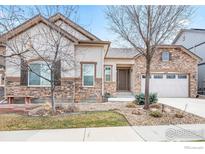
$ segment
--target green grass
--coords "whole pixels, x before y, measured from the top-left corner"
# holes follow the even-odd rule
[[[190,141],[193,142],[205,142],[205,140],[192,140],[194,141]]]
[[[124,117],[124,116],[118,113],[111,111],[104,111],[102,112],[88,112],[77,114],[62,115],[58,116],[39,117],[35,117],[25,116],[13,114],[4,114],[0,115],[0,130],[18,130],[37,129],[52,129],[73,128],[94,127],[120,126],[126,126],[128,125],[127,121]]]

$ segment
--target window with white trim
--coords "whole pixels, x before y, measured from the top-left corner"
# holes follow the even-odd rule
[[[105,68],[105,81],[107,82],[112,81],[112,66],[110,65],[106,65]]]
[[[162,61],[169,61],[170,59],[170,53],[168,51],[164,51],[163,53],[162,51]]]
[[[83,86],[89,86],[87,87],[91,86],[94,86],[95,80],[95,64],[82,64],[82,78]]]
[[[29,64],[30,70],[29,68],[28,77],[28,85],[33,86],[49,86],[50,84],[50,82],[48,80],[52,79],[51,78],[51,75],[50,70],[47,64],[46,64],[42,62],[37,62]],[[47,78],[45,79],[43,78]],[[47,79],[48,79],[47,81],[46,79]]]

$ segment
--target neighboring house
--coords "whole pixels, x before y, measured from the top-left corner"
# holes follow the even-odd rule
[[[181,45],[182,45],[192,52],[194,53],[203,59],[198,65],[198,89],[199,93],[205,94],[205,29],[182,29],[178,34],[174,40],[172,44]]]
[[[60,14],[57,14],[48,19],[41,16],[37,16],[29,20],[16,28],[13,31],[1,36],[7,40],[9,44],[13,40],[19,40],[28,36],[23,34],[33,35],[38,32],[36,28],[42,29],[48,27],[52,27],[53,30],[65,36],[64,40],[70,43],[68,51],[72,51],[77,66],[72,70],[67,69],[67,71],[62,69],[63,63],[57,67],[59,73],[55,75],[62,81],[56,84],[56,97],[61,100],[79,102],[84,102],[88,101],[97,102],[102,102],[102,96],[106,93],[114,95],[119,91],[129,91],[134,94],[144,92],[145,58],[134,50],[129,48],[109,48],[110,42],[101,40],[78,25],[74,23]],[[197,93],[197,68],[200,58],[182,46],[178,45],[161,45],[157,47],[157,51],[152,60],[151,72],[150,91],[153,92],[157,92],[160,97],[196,97]],[[6,59],[5,80],[5,95],[31,95],[37,98],[44,98],[50,96],[49,83],[29,72],[25,72],[20,65],[18,67]],[[27,60],[28,65],[32,66],[35,64],[37,70],[41,73],[49,75],[49,72],[41,72],[43,65],[41,61],[33,55],[30,55],[30,59]],[[10,49],[2,46],[1,51],[10,52]],[[38,38],[39,43],[44,39]]]

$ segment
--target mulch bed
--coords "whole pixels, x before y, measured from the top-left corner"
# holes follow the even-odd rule
[[[84,104],[80,104],[76,105],[80,108],[81,111],[86,111],[105,110],[115,110],[115,111],[124,115],[130,124],[131,125],[143,125],[141,126],[150,125],[165,125],[174,124],[172,125],[179,124],[198,124],[205,123],[205,118],[200,117],[196,115],[194,115],[190,113],[184,112],[183,114],[183,118],[178,118],[174,115],[177,113],[182,112],[181,110],[165,105],[165,109],[170,111],[168,112],[163,112],[163,113],[162,117],[160,117],[156,118],[149,115],[150,111],[145,110],[141,109],[144,107],[137,104],[135,108],[130,108],[126,107],[128,103],[124,103],[118,102],[116,103],[102,103]],[[140,110],[142,114],[140,115],[133,114],[134,109],[135,110]],[[160,108],[159,111],[161,110]]]
[[[190,113],[184,112],[183,115],[185,115],[181,118],[178,118],[174,115],[177,113],[181,112],[181,110],[168,106],[164,106],[170,110],[170,112],[169,113],[163,112],[162,115],[163,113],[162,117],[157,117],[159,118],[153,117],[149,115],[150,111],[144,111],[142,115],[138,115],[132,114],[133,109],[124,109],[117,111],[120,113],[124,115],[128,121],[129,121],[130,125],[144,125],[142,126],[151,125],[165,125],[174,124],[172,125],[179,124],[196,124],[205,123],[205,118],[200,117],[192,114]],[[137,106],[140,108],[143,108],[141,107]]]

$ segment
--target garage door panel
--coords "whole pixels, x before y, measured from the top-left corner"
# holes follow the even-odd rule
[[[158,96],[161,97],[188,97],[188,75],[186,79],[178,79],[178,76],[176,75],[175,79],[168,79],[166,78],[166,74],[163,74],[163,78],[161,79],[154,79],[153,76],[153,74],[150,80],[150,92],[153,93],[158,93]],[[145,88],[145,80],[146,79],[142,78],[141,83],[141,92],[143,92],[144,94]]]

